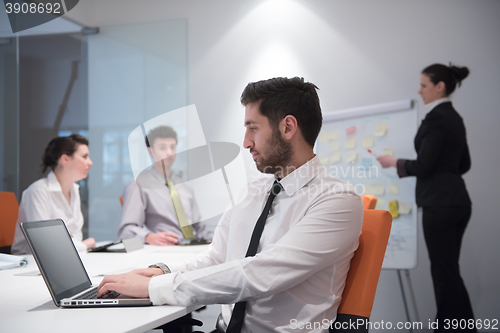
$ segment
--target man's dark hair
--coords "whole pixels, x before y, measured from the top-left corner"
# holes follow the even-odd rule
[[[250,103],[260,102],[259,108],[262,115],[267,117],[273,130],[277,130],[280,121],[288,115],[294,116],[297,120],[298,126],[306,142],[313,147],[322,125],[322,115],[318,96],[316,90],[317,86],[308,82],[304,82],[303,78],[296,77],[292,78],[285,78],[279,77],[266,80],[250,83],[245,88],[241,96],[241,103],[245,106]]]
[[[173,129],[172,127],[168,126],[159,126],[149,131],[145,139],[146,145],[148,147],[150,147],[150,142],[154,144],[155,139],[160,138],[171,138],[175,139],[177,145],[178,140],[177,139],[177,134]]]

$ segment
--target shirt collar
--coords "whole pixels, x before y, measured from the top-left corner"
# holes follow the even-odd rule
[[[299,190],[306,185],[320,173],[323,169],[323,167],[318,156],[316,156],[283,178],[280,182],[284,190],[288,196],[292,196]]]
[[[62,194],[62,189],[58,180],[53,171],[50,171],[48,175],[47,174],[48,183],[48,187],[49,191],[56,192],[61,192]],[[80,186],[76,183],[74,183],[72,187],[72,190],[76,191],[79,187]]]
[[[50,191],[57,192],[62,192],[62,189],[53,171],[50,171],[48,175],[47,174],[48,184],[48,188]]]
[[[165,176],[164,174],[159,172],[152,166],[150,166],[150,172],[152,173],[156,180],[157,180],[163,184],[165,184]],[[176,176],[175,176],[173,172],[171,172],[171,176],[168,179],[172,181],[175,185],[176,184],[179,182],[179,178]]]
[[[447,102],[451,102],[451,100],[449,97],[445,97],[434,101],[427,104],[425,104],[426,111],[428,112],[432,110],[437,106],[443,103]]]

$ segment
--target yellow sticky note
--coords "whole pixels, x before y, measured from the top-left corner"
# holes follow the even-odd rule
[[[382,198],[377,198],[377,202],[375,208],[375,209],[380,210],[384,210],[385,208],[385,200]]]
[[[345,149],[355,149],[356,147],[356,137],[350,137],[352,138],[348,138],[345,143]]]
[[[399,195],[399,184],[397,183],[389,183],[387,187],[387,194]]]
[[[369,184],[364,184],[365,192],[367,194],[371,194],[377,196],[384,195],[385,191],[385,186],[382,184],[377,184],[367,183]]]
[[[366,148],[373,147],[374,143],[374,139],[373,136],[368,136],[363,139],[363,147]]]
[[[388,126],[387,122],[378,122],[376,130],[374,134],[376,136],[384,136],[386,135],[388,130]]]
[[[329,142],[328,141],[328,136],[326,132],[327,131],[321,131],[318,137],[318,142],[323,143]]]
[[[321,143],[325,143],[329,141],[338,139],[339,133],[338,129],[334,129],[332,130],[325,130],[321,132],[318,138],[318,141]]]
[[[334,129],[329,132],[329,137],[331,140],[335,140],[338,139],[339,135],[339,131],[338,129]]]
[[[323,166],[325,166],[329,165],[329,157],[327,156],[322,156],[324,157],[320,157],[320,161]]]
[[[394,156],[394,150],[390,148],[384,148],[383,151],[383,155],[387,155]]]
[[[399,211],[398,202],[397,200],[393,200],[388,202],[389,211],[394,219],[399,217]]]
[[[406,215],[410,215],[412,211],[412,207],[413,205],[409,203],[399,203],[399,213],[402,214]]]
[[[357,152],[355,151],[351,151],[353,152],[349,152],[346,159],[347,162],[355,162],[357,160],[358,156]]]
[[[340,152],[336,152],[332,154],[330,161],[331,164],[335,164],[340,162],[341,160],[341,156]]]
[[[332,141],[330,145],[330,151],[332,152],[336,152],[340,150],[340,142],[337,140],[333,141]]]

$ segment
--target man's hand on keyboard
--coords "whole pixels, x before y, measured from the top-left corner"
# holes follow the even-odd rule
[[[121,294],[133,297],[149,297],[149,293],[148,289],[150,278],[145,276],[130,272],[125,274],[113,275],[109,275],[104,278],[100,284],[98,288],[98,292],[97,296],[99,297],[106,292],[115,291]]]

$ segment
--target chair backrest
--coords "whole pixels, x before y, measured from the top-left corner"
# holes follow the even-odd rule
[[[342,300],[337,312],[343,314],[359,316],[369,318],[371,313],[381,269],[384,258],[392,223],[392,215],[387,211],[383,210],[365,209],[362,229],[362,233],[359,240],[359,246],[351,260],[350,267],[347,277],[345,288],[342,295]]]
[[[15,194],[12,192],[0,192],[0,247],[4,247],[11,246],[13,242],[14,238],[16,222],[17,222],[19,206]]]
[[[119,200],[121,204],[122,207],[123,205],[123,197],[121,196],[120,195]]]
[[[377,202],[377,197],[373,195],[367,194],[362,196],[363,206],[364,204],[364,209],[375,209]]]

